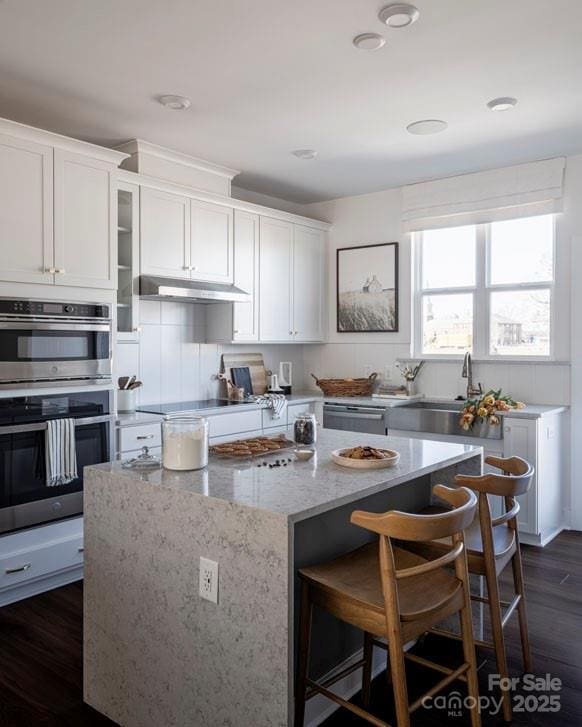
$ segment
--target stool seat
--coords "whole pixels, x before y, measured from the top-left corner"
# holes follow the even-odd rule
[[[355,626],[381,637],[387,637],[385,602],[381,582],[378,541],[374,541],[356,550],[328,562],[301,569],[299,573],[300,577],[309,583],[313,601]],[[406,638],[412,638],[424,628],[419,619],[443,611],[443,618],[459,610],[462,605],[462,583],[455,575],[443,569],[438,569],[428,573],[403,579],[398,582],[398,595],[401,619]],[[395,566],[398,571],[426,563],[425,559],[403,548],[393,548]]]

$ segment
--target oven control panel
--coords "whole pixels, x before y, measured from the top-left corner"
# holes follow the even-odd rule
[[[19,299],[0,299],[0,315],[13,315],[34,317],[38,316],[58,318],[62,317],[89,318],[105,319],[109,318],[109,306],[96,304],[60,302],[56,301],[43,301]]]

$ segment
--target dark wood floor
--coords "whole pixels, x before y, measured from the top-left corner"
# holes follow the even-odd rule
[[[113,723],[82,703],[82,583],[77,583],[0,609],[0,726],[7,727],[110,727]],[[524,547],[528,608],[536,675],[550,674],[562,681],[560,696],[561,710],[557,713],[527,713],[515,715],[515,725],[573,727],[582,725],[582,533],[563,533],[544,550]],[[391,694],[383,674],[374,681],[372,710],[379,716],[393,721]],[[439,710],[421,710],[413,716],[413,726],[468,725],[466,716],[452,717]],[[435,638],[429,638],[417,649],[419,653],[441,659],[444,651],[452,664],[456,657],[456,647]],[[507,643],[511,674],[516,676],[521,673],[518,633],[512,622],[507,631]],[[411,697],[429,687],[434,677],[424,669],[412,668],[407,676]],[[481,694],[487,694],[487,675],[496,671],[494,661],[488,652],[479,651]],[[325,723],[327,727],[362,725],[367,724],[340,709]],[[484,715],[483,725],[498,725],[501,719]],[[451,689],[463,693],[462,686]]]

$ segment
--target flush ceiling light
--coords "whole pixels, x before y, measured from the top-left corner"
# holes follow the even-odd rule
[[[163,95],[158,98],[159,103],[165,107],[174,110],[184,110],[188,109],[191,105],[190,99],[184,96],[169,94],[171,95]]]
[[[418,9],[413,5],[406,3],[399,3],[386,6],[380,11],[379,16],[380,21],[392,28],[402,28],[412,24],[418,19],[420,14]]]
[[[318,154],[317,150],[309,149],[298,149],[291,152],[294,156],[300,159],[307,160],[311,160],[316,158]]]
[[[377,50],[383,47],[386,41],[380,34],[374,33],[364,33],[353,38],[353,44],[357,49],[371,51]]]
[[[517,105],[517,99],[512,97],[501,97],[492,100],[487,103],[488,108],[493,111],[506,111],[511,109]]]
[[[445,121],[433,119],[426,119],[411,123],[406,127],[408,132],[415,135],[427,135],[440,133],[447,129],[448,125]]]

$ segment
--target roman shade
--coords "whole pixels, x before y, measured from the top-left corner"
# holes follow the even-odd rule
[[[565,158],[561,157],[487,171],[409,185],[403,188],[403,229],[407,232],[471,224],[478,224],[496,221],[559,212],[562,208],[563,185]]]

